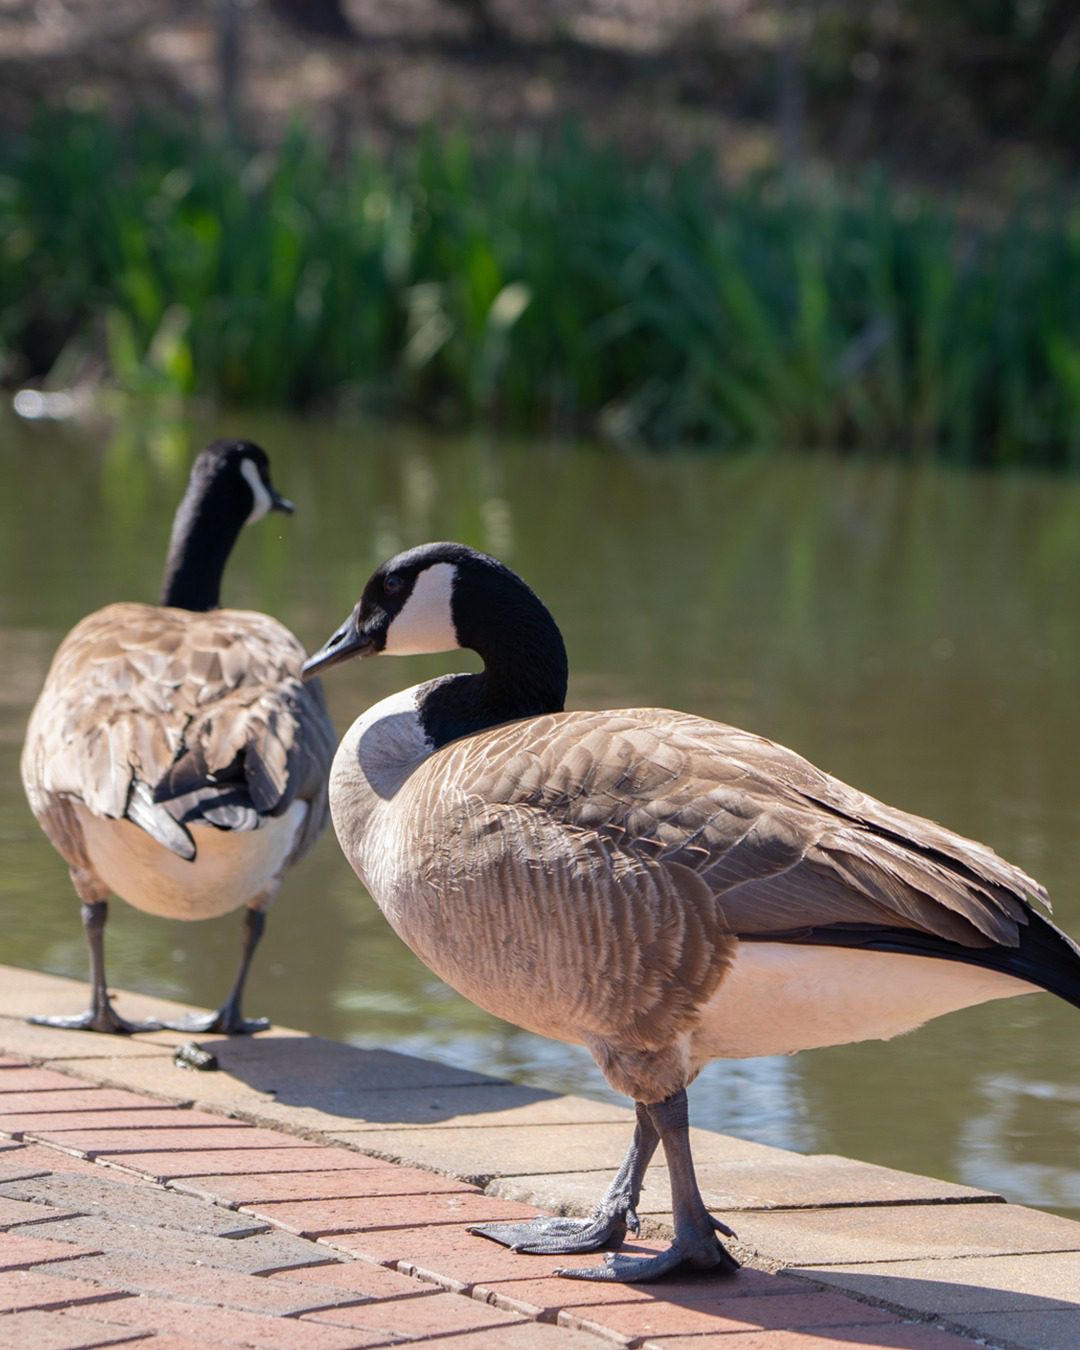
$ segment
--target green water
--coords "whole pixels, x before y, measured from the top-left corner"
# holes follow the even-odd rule
[[[299,504],[294,519],[272,517],[242,537],[226,576],[225,603],[265,609],[284,619],[310,648],[319,645],[351,608],[372,565],[400,547],[435,538],[458,538],[503,556],[541,592],[563,627],[571,659],[570,707],[669,704],[743,725],[785,743],[863,789],[986,841],[1048,884],[1062,925],[1080,933],[1080,805],[1075,786],[1080,722],[1080,481],[806,457],[643,456],[479,439],[454,441],[391,427],[349,429],[235,416],[206,426],[0,424],[0,649],[4,653],[0,692],[0,960],[84,979],[86,960],[76,901],[63,866],[29,816],[16,767],[25,720],[56,643],[81,615],[115,598],[155,599],[169,523],[195,449],[214,433],[249,434],[268,448],[279,488]],[[1046,995],[955,1013],[899,1041],[709,1067],[690,1095],[699,1124],[799,1150],[834,1152],[996,1189],[1016,1200],[1080,1213],[1080,1012]],[[387,1045],[554,1088],[609,1092],[585,1052],[528,1036],[479,1012],[437,982],[393,936],[328,837],[285,881],[252,976],[247,1011],[353,1043]],[[211,1006],[220,1002],[238,959],[239,916],[184,926],[115,906],[106,948],[111,983]],[[468,660],[467,656],[353,663],[325,682],[339,730],[377,697]]]

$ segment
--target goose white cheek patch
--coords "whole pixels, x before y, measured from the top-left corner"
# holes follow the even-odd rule
[[[241,463],[241,472],[251,488],[253,494],[254,504],[245,524],[249,525],[263,518],[270,511],[272,504],[272,499],[270,493],[263,482],[253,461],[244,457]]]
[[[460,646],[453,621],[451,596],[457,567],[449,563],[436,563],[418,574],[412,591],[402,609],[388,627],[383,654],[400,655],[438,653],[456,649]]]

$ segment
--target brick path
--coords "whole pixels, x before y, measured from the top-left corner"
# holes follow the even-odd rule
[[[108,1345],[382,1346],[414,1341],[458,1348],[648,1346],[684,1350],[830,1350],[831,1346],[958,1350],[977,1342],[1017,1350],[1073,1350],[1080,1345],[1080,1225],[969,1187],[828,1155],[799,1155],[707,1131],[690,1131],[706,1204],[738,1231],[739,1275],[632,1288],[568,1282],[550,1276],[556,1260],[515,1254],[466,1233],[468,1223],[538,1212],[587,1213],[623,1156],[634,1116],[625,1107],[554,1094],[383,1049],[360,1049],[281,1027],[256,1037],[202,1038],[221,1063],[219,1072],[189,1072],[174,1064],[174,1049],[190,1037],[166,1031],[122,1039],[27,1025],[26,1014],[82,1009],[87,993],[81,983],[0,965],[0,1296],[0,1345],[29,1350]],[[662,1167],[654,1167],[642,1198],[643,1250],[655,1250],[671,1235],[670,1199]],[[190,1009],[121,991],[121,1012],[174,1019]]]
[[[187,1350],[209,1345],[273,1347],[277,1350],[342,1350],[420,1341],[458,1350],[584,1350],[609,1344],[687,1350],[723,1345],[730,1350],[822,1350],[868,1346],[915,1350],[959,1350],[970,1342],[797,1279],[746,1269],[731,1281],[687,1280],[649,1289],[572,1284],[549,1275],[556,1259],[519,1257],[464,1232],[469,1222],[532,1215],[537,1210],[429,1171],[384,1162],[346,1147],[324,1144],[132,1092],[87,1084],[68,1075],[8,1058],[0,1061],[0,1346],[55,1350],[121,1345]]]

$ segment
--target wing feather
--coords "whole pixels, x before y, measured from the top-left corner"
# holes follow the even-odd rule
[[[1016,945],[1035,901],[1046,902],[1046,893],[1036,881],[986,847],[926,819],[887,806],[833,778],[790,750],[741,730],[685,714],[652,708],[611,712],[575,712],[552,717],[540,736],[533,722],[508,724],[469,740],[473,748],[459,764],[463,789],[515,809],[537,808],[564,829],[592,832],[627,857],[645,865],[686,868],[706,885],[725,932],[758,937],[811,926],[869,923],[925,932],[970,946]]]
[[[297,797],[310,804],[295,857],[312,844],[327,821],[325,785],[335,740],[320,688],[300,682],[303,647],[279,622],[259,613],[225,610],[202,613],[134,604],[116,604],[95,613],[75,627],[58,649],[30,722],[23,757],[23,775],[31,805],[57,847],[70,862],[74,852],[67,823],[54,831],[66,840],[66,850],[48,826],[49,800],[58,796],[81,801],[93,814],[116,819],[126,814],[135,783],[147,785],[155,802],[188,822],[201,814],[220,827],[250,827],[252,809],[258,816],[279,814]]]

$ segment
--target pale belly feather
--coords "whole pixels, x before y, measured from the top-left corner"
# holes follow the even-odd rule
[[[275,884],[291,853],[309,806],[297,800],[279,817],[270,818],[258,831],[225,831],[197,823],[190,828],[198,853],[191,862],[172,854],[131,822],[94,816],[80,803],[75,804],[87,851],[97,875],[117,895],[139,910],[174,919],[196,920],[219,916],[238,908]]]
[[[692,1057],[697,1067],[713,1058],[746,1058],[863,1041],[891,1039],[943,1014],[996,999],[1041,992],[1039,988],[1009,975],[950,960],[834,947],[773,943],[741,943],[734,964],[703,1011],[692,1041]]]

